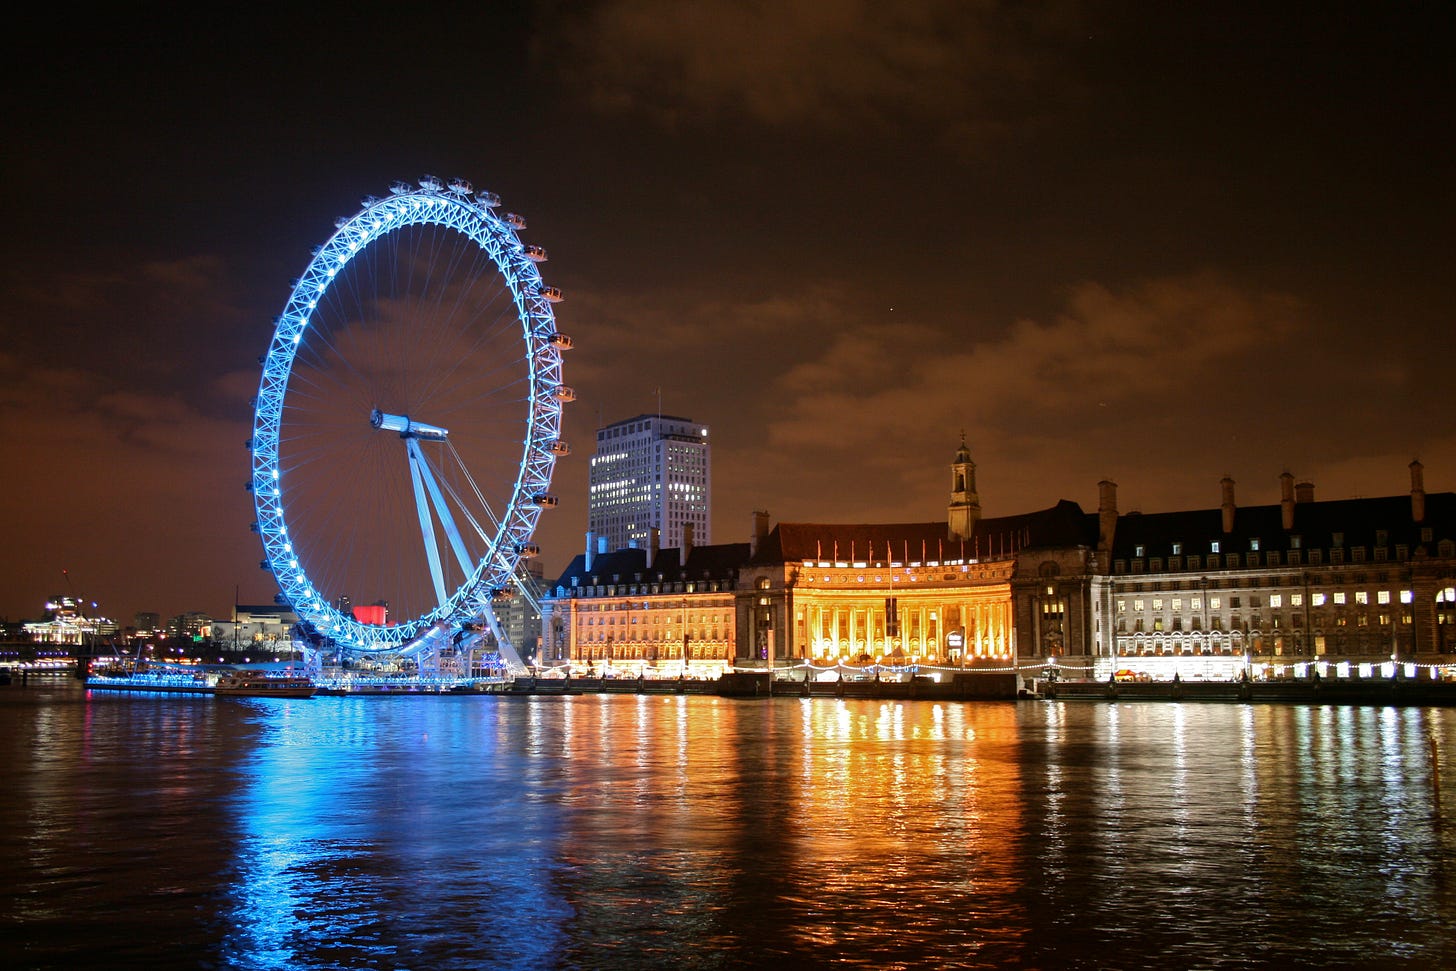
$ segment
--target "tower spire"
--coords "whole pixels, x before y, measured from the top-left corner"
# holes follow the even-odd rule
[[[968,447],[964,430],[962,430],[960,446],[956,452],[951,468],[952,474],[952,486],[948,514],[948,538],[962,540],[971,538],[981,514],[981,508],[975,482],[975,465]]]

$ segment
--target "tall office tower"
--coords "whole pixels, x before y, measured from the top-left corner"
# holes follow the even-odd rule
[[[685,526],[691,526],[691,543],[695,546],[710,545],[710,450],[707,426],[677,416],[641,415],[597,429],[596,452],[591,459],[589,479],[589,531],[612,551],[630,546],[648,547],[652,528],[658,528],[660,548],[682,548]]]

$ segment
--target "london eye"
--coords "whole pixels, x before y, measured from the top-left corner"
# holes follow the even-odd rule
[[[462,181],[425,177],[416,184],[395,183],[384,198],[367,197],[358,213],[340,220],[291,287],[265,355],[253,419],[251,490],[267,568],[304,626],[348,656],[423,653],[468,637],[494,640],[507,667],[522,666],[494,609],[518,584],[522,559],[538,553],[532,539],[539,517],[557,502],[549,490],[555,460],[568,450],[560,435],[562,406],[574,395],[562,382],[562,353],[572,342],[557,332],[553,309],[561,291],[543,283],[539,270],[546,250],[521,241],[525,219],[500,210],[500,198]]]

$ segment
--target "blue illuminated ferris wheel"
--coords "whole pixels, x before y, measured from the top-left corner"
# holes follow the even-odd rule
[[[418,184],[396,183],[386,198],[366,198],[359,213],[342,219],[293,284],[265,355],[253,422],[251,489],[266,559],[284,598],[303,622],[348,654],[407,653],[467,631],[491,630],[512,667],[519,665],[491,606],[512,592],[522,559],[538,552],[531,539],[541,512],[557,503],[549,488],[555,460],[568,451],[560,436],[562,405],[574,395],[562,382],[562,353],[572,342],[556,330],[553,308],[562,293],[543,283],[537,266],[547,258],[542,247],[521,243],[522,217],[498,211],[499,198],[463,182],[424,177]]]

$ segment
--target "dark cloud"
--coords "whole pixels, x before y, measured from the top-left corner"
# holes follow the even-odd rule
[[[685,5],[665,0],[623,0],[566,13],[562,75],[599,109],[613,113],[639,112],[672,127],[712,125],[723,116],[740,116],[769,126],[841,132],[869,124],[878,128],[935,125],[944,143],[974,146],[1074,102],[1078,85],[1056,54],[1080,22],[1073,4],[1038,5],[932,0],[885,4],[867,0],[759,2],[720,0]]]

